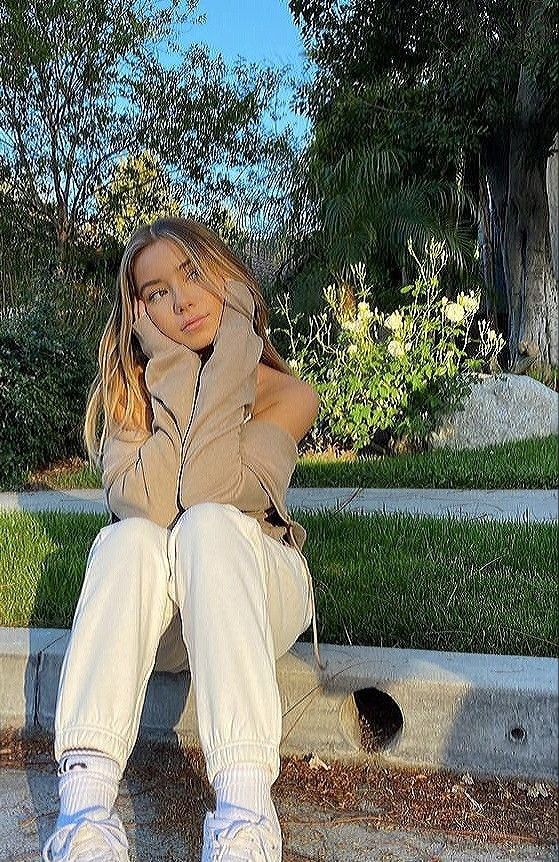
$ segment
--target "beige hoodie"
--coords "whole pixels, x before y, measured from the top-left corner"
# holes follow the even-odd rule
[[[226,281],[226,295],[211,354],[204,364],[196,352],[164,335],[144,313],[131,327],[148,361],[145,370],[145,382],[150,395],[153,417],[152,431],[110,429],[102,444],[102,480],[108,508],[114,521],[133,516],[143,516],[171,530],[184,510],[198,502],[229,502],[257,520],[265,533],[297,549],[305,565],[311,596],[314,649],[317,664],[322,668],[318,646],[315,599],[312,578],[302,548],[306,539],[306,531],[287,511],[285,497],[298,457],[297,443],[289,433],[274,423],[252,417],[257,387],[257,368],[263,349],[263,341],[253,328],[254,299],[247,285],[240,281]]]

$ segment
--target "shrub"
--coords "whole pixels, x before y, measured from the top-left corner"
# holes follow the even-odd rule
[[[366,455],[379,431],[423,449],[426,436],[439,425],[442,416],[461,407],[481,368],[499,353],[505,342],[483,321],[478,322],[479,338],[477,354],[467,356],[468,340],[473,318],[479,307],[479,293],[460,293],[452,302],[439,289],[438,274],[446,262],[442,244],[432,242],[427,251],[425,265],[419,262],[420,276],[414,283],[401,288],[401,294],[411,293],[413,301],[398,308],[388,315],[370,307],[362,289],[355,311],[345,312],[334,287],[330,286],[323,291],[328,307],[320,316],[315,335],[304,344],[298,359],[290,358],[290,364],[315,387],[322,397],[319,418],[308,436],[320,436],[322,446],[335,445]],[[330,310],[339,326],[333,340],[327,318]],[[319,350],[311,346],[313,341],[319,342]]]
[[[4,312],[0,322],[0,486],[5,489],[21,487],[27,470],[39,469],[53,460],[82,453],[81,428],[88,388],[95,373],[95,363],[88,343],[68,326],[61,327],[56,314],[44,301],[38,300],[31,305]]]

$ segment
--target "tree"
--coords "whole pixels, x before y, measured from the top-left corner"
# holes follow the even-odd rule
[[[136,157],[126,156],[119,161],[115,168],[111,182],[95,194],[99,213],[106,214],[104,224],[99,224],[99,219],[96,220],[96,230],[104,237],[113,236],[122,246],[138,224],[151,222],[162,212],[174,216],[180,216],[180,206],[174,198],[169,179],[160,160],[147,151]]]
[[[301,27],[308,55],[319,68],[316,79],[300,90],[299,103],[312,119],[319,153],[330,166],[359,142],[406,154],[404,182],[414,173],[418,184],[425,179],[450,182],[467,191],[477,200],[488,303],[496,304],[501,284],[507,308],[509,364],[516,368],[524,350],[537,351],[541,362],[557,365],[557,279],[554,275],[549,235],[549,215],[545,181],[547,162],[559,121],[556,0],[461,2],[360,0],[334,6],[309,0],[291,0],[290,9]],[[473,251],[477,226],[469,223]]]
[[[3,135],[3,174],[9,178],[11,195],[25,207],[22,218],[42,223],[54,235],[57,260],[62,267],[75,243],[85,236],[98,244],[104,236],[91,236],[93,224],[106,229],[113,218],[121,218],[124,210],[113,194],[115,187],[122,188],[124,165],[128,165],[128,178],[136,178],[137,186],[127,185],[125,196],[129,217],[125,229],[132,227],[134,213],[140,218],[173,201],[217,227],[231,217],[223,199],[242,223],[246,202],[251,200],[255,212],[255,188],[265,189],[265,162],[286,145],[287,137],[265,133],[260,117],[276,93],[279,76],[274,71],[236,65],[232,76],[220,57],[213,60],[199,43],[184,53],[179,68],[164,68],[159,60],[159,50],[172,25],[191,19],[198,0],[188,0],[186,14],[175,13],[180,0],[171,0],[168,10],[154,9],[154,2],[91,1],[85,4],[72,0],[34,0],[24,3],[0,0],[0,125]],[[146,185],[146,160],[154,165],[165,188],[155,195],[153,174]],[[235,166],[239,177],[232,180],[230,174]]]

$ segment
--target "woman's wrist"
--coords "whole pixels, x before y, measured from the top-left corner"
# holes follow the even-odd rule
[[[151,320],[147,313],[143,313],[132,325],[132,330],[137,337],[143,353],[149,358],[153,358],[156,353],[173,351],[173,349],[186,351],[188,347],[175,341],[164,334]]]

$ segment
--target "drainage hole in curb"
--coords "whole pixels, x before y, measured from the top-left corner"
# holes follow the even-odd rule
[[[512,728],[509,732],[509,738],[514,742],[525,742],[527,738],[527,731],[522,727],[518,726]]]
[[[361,729],[361,744],[365,751],[372,752],[382,750],[399,734],[403,726],[403,715],[396,701],[386,693],[376,688],[366,688],[354,692],[353,696],[357,707]]]

